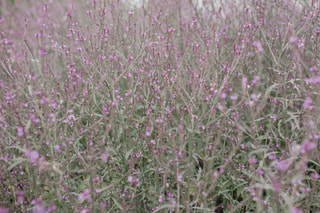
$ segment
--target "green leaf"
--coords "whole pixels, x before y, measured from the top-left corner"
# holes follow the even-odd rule
[[[15,0],[5,0],[8,2],[12,4],[15,4]]]
[[[118,208],[122,211],[123,211],[123,208],[119,202],[114,198],[112,198],[113,201]]]
[[[25,131],[28,131],[31,125],[31,119],[29,119],[25,127]]]
[[[107,190],[112,189],[110,188],[114,187],[114,184],[111,184],[103,188],[99,189],[98,188],[99,193],[100,193]]]
[[[159,208],[157,210],[153,211],[153,213],[158,212],[163,209],[171,209],[176,207],[176,205],[170,204],[167,204],[163,205]],[[179,207],[184,208],[186,207],[182,205],[178,205],[180,206]]]
[[[11,147],[7,147],[7,149],[15,149],[20,150],[23,154],[26,150],[27,149],[23,148],[16,146],[9,146]]]
[[[18,158],[17,158],[15,163],[14,161],[14,163],[10,165],[10,168],[9,166],[7,170],[9,171],[16,166],[22,163],[27,161],[27,159],[25,158]]]
[[[278,86],[278,84],[275,84],[271,86],[266,90],[265,94],[264,101],[268,98],[272,90]]]

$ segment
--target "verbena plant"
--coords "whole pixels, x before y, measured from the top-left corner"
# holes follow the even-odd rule
[[[320,66],[319,52],[320,40],[320,6],[318,1],[266,0],[221,1],[219,6],[208,0],[199,4],[191,0],[150,0],[139,7],[118,0],[14,1],[0,0],[0,193],[0,212],[240,212],[316,212],[320,210],[319,182],[320,164],[319,146]]]

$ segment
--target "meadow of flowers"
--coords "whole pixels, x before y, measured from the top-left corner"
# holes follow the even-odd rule
[[[269,0],[224,0],[217,6],[210,0],[202,1],[202,7],[194,0],[151,0],[142,2],[139,7],[120,0],[0,0],[0,213],[27,212],[39,213],[52,212],[174,212],[178,213],[205,212],[288,212],[293,213],[320,212],[320,94],[320,1]]]

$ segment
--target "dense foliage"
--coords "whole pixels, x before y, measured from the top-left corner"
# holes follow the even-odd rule
[[[218,4],[203,0],[200,4],[190,0],[150,0],[138,6],[118,0],[66,0],[62,1],[44,0],[0,0],[0,212],[195,212],[291,212],[295,213],[320,211],[320,157],[319,153],[320,123],[320,5],[319,1],[257,0],[222,1]]]

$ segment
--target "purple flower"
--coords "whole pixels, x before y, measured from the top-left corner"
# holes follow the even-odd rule
[[[248,160],[250,164],[254,164],[257,163],[257,159],[254,157],[250,157],[250,159]]]
[[[141,151],[140,151],[138,152],[137,152],[136,156],[138,159],[141,155]]]
[[[277,121],[275,120],[277,119],[275,115],[271,115],[270,117],[273,121]]]
[[[275,154],[270,154],[268,157],[268,159],[273,160],[277,159],[277,155]]]
[[[314,179],[319,179],[320,177],[320,175],[318,174],[313,172],[313,173],[310,174],[310,177]]]
[[[165,197],[162,195],[160,195],[158,200],[160,204],[161,203],[165,201]]]
[[[30,162],[32,163],[36,162],[39,157],[39,155],[38,151],[34,150],[30,152]]]
[[[39,154],[37,150],[27,150],[25,153],[26,156],[29,157],[30,161],[30,163],[34,163],[38,160],[39,156]]]
[[[224,167],[220,166],[222,167],[219,168],[220,170],[219,169],[220,173],[224,173],[225,172]]]
[[[53,205],[49,207],[48,210],[49,212],[54,211],[58,208],[54,205]]]
[[[220,98],[223,99],[225,99],[227,96],[227,94],[223,92],[220,93]]]
[[[264,50],[262,46],[262,43],[259,41],[255,41],[252,45],[256,47],[259,52],[263,52]]]
[[[217,108],[221,111],[225,110],[224,109],[223,105],[222,105],[219,103],[218,102]]]
[[[18,137],[22,137],[24,134],[24,128],[22,127],[17,127],[17,133]]]
[[[81,202],[86,199],[91,200],[89,199],[90,189],[85,189],[82,193],[78,194],[78,200]]]
[[[9,210],[5,208],[0,208],[0,213],[9,213]]]
[[[84,194],[82,193],[81,193],[78,195],[78,199],[80,202],[84,200],[85,198]]]
[[[297,41],[298,40],[298,36],[291,36],[289,40],[289,42],[293,43]]]
[[[146,134],[144,134],[148,137],[152,135],[151,134],[150,130],[151,130],[149,126],[147,126],[146,129]]]
[[[284,160],[276,162],[275,167],[276,169],[280,171],[284,171],[288,170],[291,164],[292,163],[288,160]]]
[[[130,176],[128,176],[128,182],[131,183],[133,182],[133,178],[130,174]]]
[[[265,172],[261,169],[258,169],[257,172],[258,174],[263,175],[264,173]]]
[[[150,144],[155,145],[156,143],[156,141],[155,140],[151,140],[150,143]]]
[[[304,140],[304,142],[301,148],[301,153],[305,153],[305,151],[311,150],[317,148],[317,144],[313,142],[311,142],[308,140]]]
[[[250,95],[251,99],[255,100],[256,98],[257,100],[257,94],[253,93]]]
[[[291,211],[289,212],[296,213],[302,213],[304,212],[300,209],[296,207],[291,207]]]
[[[55,145],[54,147],[57,151],[59,154],[61,152],[61,148],[60,145]]]
[[[230,97],[231,100],[233,101],[237,100],[238,96],[234,94],[233,93]]]
[[[108,154],[107,153],[103,153],[102,155],[101,153],[101,159],[106,163],[108,159]]]
[[[304,100],[303,107],[306,109],[312,110],[314,107],[313,105],[312,107],[313,101],[310,97],[308,97]]]
[[[39,55],[42,56],[43,56],[47,55],[47,51],[44,49],[40,49],[39,51]]]
[[[41,204],[37,204],[33,210],[33,213],[46,213],[47,212],[46,208],[42,205]]]

